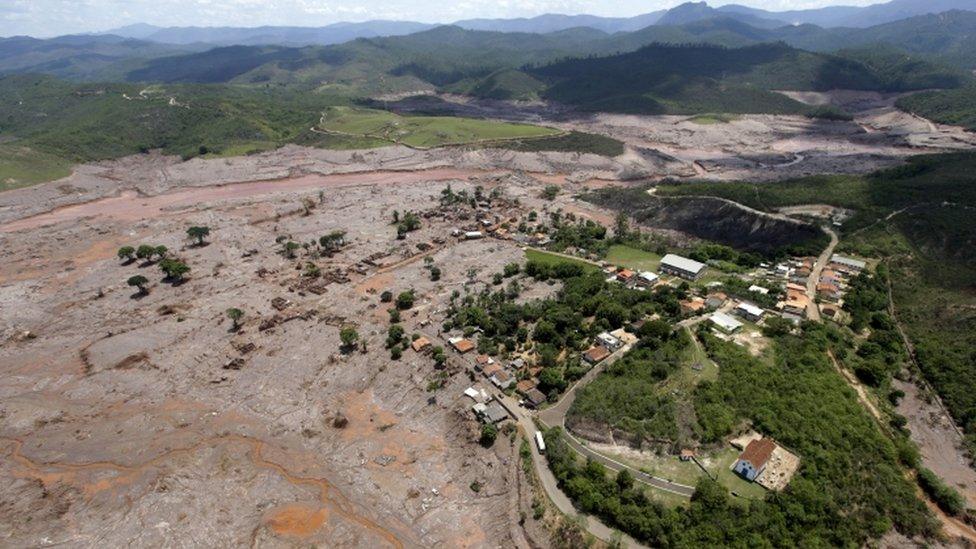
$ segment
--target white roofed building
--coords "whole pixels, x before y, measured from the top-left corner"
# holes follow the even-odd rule
[[[706,265],[697,261],[673,254],[667,254],[661,261],[659,269],[662,272],[690,280],[696,280],[702,276],[706,269]]]

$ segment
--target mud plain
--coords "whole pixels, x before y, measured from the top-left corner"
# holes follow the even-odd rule
[[[491,451],[476,445],[478,428],[460,391],[471,384],[461,359],[452,354],[445,387],[432,393],[426,387],[437,373],[431,360],[410,351],[394,362],[383,345],[389,318],[379,293],[416,289],[417,305],[402,316],[406,333],[422,333],[443,344],[439,329],[452,291],[478,288],[505,264],[524,258],[517,244],[493,239],[459,243],[449,232],[475,222],[436,204],[442,188],[500,190],[507,206],[492,214],[519,218],[534,209],[563,208],[607,222],[613,217],[571,197],[591,185],[624,184],[633,178],[689,177],[774,179],[809,172],[862,171],[896,163],[905,155],[973,145],[976,139],[952,128],[922,128],[930,137],[919,142],[913,118],[893,112],[882,97],[852,123],[816,123],[794,117],[744,117],[727,124],[703,125],[676,117],[560,116],[552,124],[610,135],[626,142],[629,152],[615,160],[590,155],[449,149],[422,152],[400,146],[352,153],[290,147],[251,157],[189,161],[150,154],[80,167],[68,179],[0,194],[0,490],[0,544],[9,546],[70,545],[212,545],[411,547],[531,546],[535,543],[520,524],[518,449],[503,436]],[[114,254],[120,245],[163,244],[193,269],[180,286],[162,282],[157,266],[121,263]],[[283,257],[276,236],[307,242],[333,230],[347,230],[348,245],[331,258]],[[400,241],[390,222],[393,210],[420,212],[423,228]],[[339,329],[353,323],[366,343],[366,352],[340,353]],[[213,228],[209,246],[192,246],[184,236],[191,224]],[[150,294],[139,298],[124,282],[135,273],[150,278]],[[246,311],[240,331],[232,331],[224,312],[232,306]],[[537,197],[546,184],[559,184],[566,190],[551,204]],[[310,260],[325,274],[312,289],[302,271]],[[427,255],[444,271],[441,281],[431,282],[423,266]],[[306,216],[303,198],[315,205]]]

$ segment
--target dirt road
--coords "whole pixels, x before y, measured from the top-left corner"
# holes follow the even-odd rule
[[[808,319],[819,322],[821,319],[819,308],[816,302],[817,287],[822,273],[824,269],[830,260],[839,241],[836,233],[827,227],[823,227],[824,232],[828,234],[830,238],[830,242],[828,246],[821,254],[818,258],[807,281],[806,288],[806,293],[809,300],[807,315]]]

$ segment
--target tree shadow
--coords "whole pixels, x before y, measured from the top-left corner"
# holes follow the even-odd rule
[[[139,301],[149,296],[149,292],[137,291],[136,292],[130,295],[129,297],[130,299]]]

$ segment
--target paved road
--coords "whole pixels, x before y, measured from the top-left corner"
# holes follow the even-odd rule
[[[558,482],[549,468],[544,456],[540,454],[534,440],[534,434],[538,430],[529,415],[518,404],[514,399],[496,391],[494,395],[513,416],[530,443],[534,468],[543,488],[550,499],[563,514],[573,518],[579,514],[572,502],[558,486]],[[605,542],[612,542],[616,536],[621,536],[621,540],[625,546],[642,549],[648,548],[629,536],[609,527],[595,517],[588,516],[584,527],[589,533]]]
[[[565,419],[574,400],[578,389],[587,385],[608,366],[613,364],[627,353],[632,345],[626,345],[606,359],[591,369],[575,384],[570,388],[556,404],[535,415],[545,424],[550,427],[558,426],[562,427],[567,441],[572,448],[584,456],[596,460],[611,470],[618,472],[624,469],[629,470],[637,480],[655,488],[686,497],[691,497],[695,491],[694,487],[675,483],[663,478],[652,476],[632,467],[614,460],[587,447],[569,433],[565,426]],[[682,326],[688,326],[695,323],[691,322]]]
[[[822,253],[817,260],[807,281],[807,286],[806,291],[809,302],[807,314],[808,319],[819,322],[821,319],[819,308],[816,302],[817,286],[820,280],[821,275],[828,262],[829,262],[838,243],[838,236],[834,231],[825,227],[823,229],[830,237],[830,242],[828,246]]]

